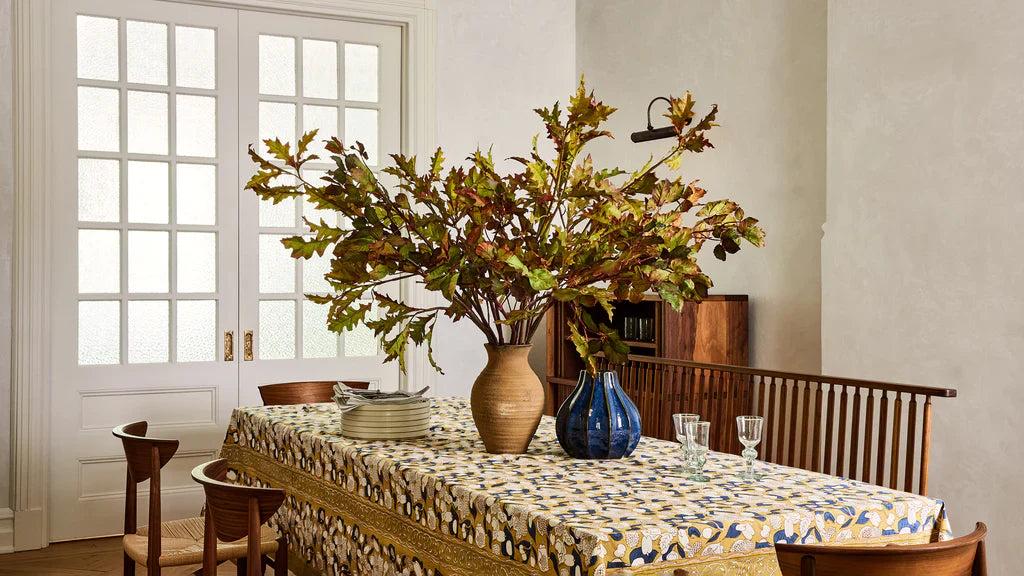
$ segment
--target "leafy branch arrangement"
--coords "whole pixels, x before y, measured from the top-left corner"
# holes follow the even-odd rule
[[[334,292],[325,296],[307,295],[312,301],[330,305],[328,327],[337,333],[363,323],[375,332],[389,360],[398,359],[403,369],[407,343],[430,346],[433,329],[440,313],[454,320],[468,319],[483,332],[491,345],[528,345],[555,301],[569,303],[571,339],[590,371],[596,371],[596,354],[603,352],[612,362],[622,362],[630,350],[613,328],[587,311],[600,305],[611,319],[615,301],[640,302],[645,292],[654,290],[677,311],[685,301],[701,301],[712,284],[695,259],[704,244],[712,243],[714,255],[721,260],[738,251],[743,241],[762,247],[765,233],[736,203],[726,200],[702,201],[706,191],[690,181],[658,178],[654,171],[663,166],[678,170],[683,156],[712,147],[705,134],[715,125],[716,107],[698,120],[691,95],[673,99],[666,115],[678,134],[667,153],[630,174],[618,169],[595,169],[590,156],[579,156],[589,140],[612,135],[599,127],[616,110],[597,101],[581,82],[564,115],[557,101],[552,108],[537,109],[556,154],[550,161],[542,156],[535,136],[530,157],[514,158],[523,170],[506,176],[496,172],[491,154],[478,151],[466,159],[470,165],[445,168],[441,148],[432,156],[425,172],[417,173],[416,158],[392,153],[394,164],[382,170],[397,179],[397,189],[388,190],[366,164],[368,156],[361,142],[347,148],[336,137],[325,144],[336,166],[319,182],[305,181],[300,168],[318,156],[306,152],[316,132],[304,134],[293,153],[289,144],[267,140],[272,159],[262,157],[250,147],[248,152],[259,168],[246,187],[274,204],[300,195],[320,209],[337,210],[350,224],[344,228],[305,220],[312,234],[282,240],[295,259],[330,253],[332,267],[326,277]],[[411,278],[443,296],[447,303],[436,307],[416,307],[385,294],[384,286]],[[369,299],[377,303],[381,313],[373,318]]]

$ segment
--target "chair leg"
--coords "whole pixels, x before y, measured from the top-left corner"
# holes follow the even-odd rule
[[[287,539],[284,535],[277,539],[278,545],[274,558],[274,565],[275,567],[274,576],[288,576],[288,550]]]
[[[239,558],[236,562],[236,572],[237,576],[247,576],[247,558]]]
[[[124,556],[123,568],[123,572],[124,576],[134,576],[136,564],[134,560],[125,553]]]

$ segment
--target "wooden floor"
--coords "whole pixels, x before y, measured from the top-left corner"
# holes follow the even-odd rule
[[[0,576],[122,576],[122,550],[120,537],[113,537],[53,544],[46,549],[0,555]],[[219,567],[218,576],[236,576],[236,566],[231,563],[225,563]],[[165,569],[163,575],[189,573],[198,567],[193,567],[185,572],[174,572]],[[145,576],[146,570],[140,564],[136,569],[137,576]],[[272,574],[272,569],[266,572]]]

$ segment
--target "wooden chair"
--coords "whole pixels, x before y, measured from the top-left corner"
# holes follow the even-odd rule
[[[148,576],[160,575],[163,568],[195,566],[203,562],[204,519],[199,517],[161,522],[160,471],[171,459],[179,447],[179,440],[144,437],[149,427],[147,422],[141,421],[119,426],[113,429],[113,435],[122,441],[127,462],[126,498],[123,546],[124,552],[123,572],[125,576],[135,575],[136,563],[145,565]],[[137,484],[150,479],[149,518],[148,526],[136,527],[137,509]],[[246,553],[245,542],[238,546],[223,551],[224,560],[244,557]],[[271,534],[269,549],[276,547],[275,535]]]
[[[289,382],[263,385],[259,387],[260,394],[265,405],[287,405],[332,402],[334,394],[334,387],[338,381],[312,381],[310,382]],[[343,381],[347,386],[360,389],[368,389],[370,382],[358,381]]]
[[[984,539],[987,532],[985,524],[979,522],[974,532],[966,536],[945,542],[916,545],[892,545],[884,547],[860,547],[813,545],[777,544],[775,548],[783,576],[835,576],[856,574],[862,576],[885,576],[889,575],[912,576],[987,576]]]
[[[288,576],[288,554],[287,539],[283,536],[277,537],[266,522],[281,507],[286,493],[280,489],[252,487],[226,483],[228,468],[227,459],[218,459],[198,466],[192,470],[192,478],[203,486],[206,496],[206,509],[202,566],[202,575],[215,576],[217,563],[229,559],[238,559],[238,575],[262,576],[265,563],[273,564],[276,576]],[[264,554],[275,553],[272,563]]]

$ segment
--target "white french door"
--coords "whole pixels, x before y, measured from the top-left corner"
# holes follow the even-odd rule
[[[349,141],[362,140],[376,156],[401,147],[401,33],[393,26],[242,11],[153,0],[70,0],[55,3],[52,82],[54,86],[52,248],[50,540],[119,533],[123,520],[124,456],[109,429],[120,423],[147,419],[152,435],[180,439],[181,447],[162,475],[164,519],[196,515],[203,497],[188,475],[192,467],[214,456],[223,439],[232,408],[259,402],[256,386],[265,382],[313,379],[369,379],[388,389],[398,386],[397,367],[387,365],[366,328],[339,336],[325,329],[326,309],[305,300],[302,293],[326,291],[324,262],[294,262],[278,239],[303,231],[301,217],[334,218],[335,214],[317,214],[298,203],[270,207],[242,188],[253,168],[244,150],[265,135],[289,140],[314,126]],[[139,503],[140,521],[145,522],[146,502]],[[246,332],[254,335],[249,359]]]
[[[317,182],[334,165],[323,150],[323,140],[336,136],[346,143],[361,141],[368,150],[371,166],[379,166],[384,152],[400,149],[401,69],[401,31],[398,27],[250,12],[239,13],[239,52],[259,56],[241,59],[239,70],[239,116],[257,120],[240,125],[242,143],[259,143],[259,150],[266,152],[262,140],[275,137],[294,143],[299,135],[316,128],[319,132],[311,147],[322,159],[305,164],[304,179]],[[335,212],[321,211],[301,199],[272,205],[247,192],[240,199],[240,312],[247,330],[252,330],[252,358],[243,354],[239,395],[242,405],[259,403],[257,386],[264,383],[316,379],[369,380],[384,389],[398,388],[398,374],[396,366],[382,367],[380,352],[370,330],[363,326],[341,336],[326,330],[327,307],[305,300],[304,294],[330,291],[324,275],[329,269],[328,257],[295,261],[279,242],[282,238],[308,232],[302,218],[343,226]],[[242,187],[255,167],[244,148],[239,150]]]

